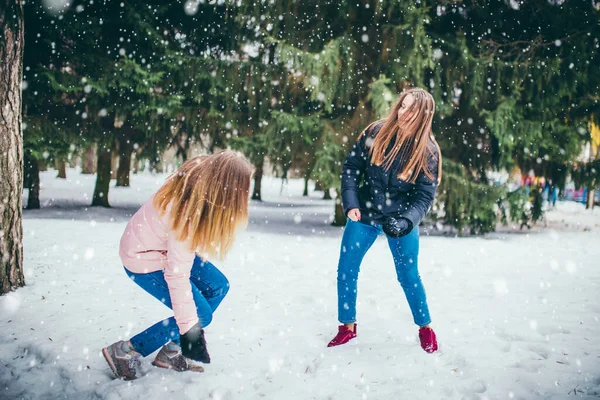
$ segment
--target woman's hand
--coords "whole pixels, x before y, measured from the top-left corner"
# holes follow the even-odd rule
[[[387,217],[384,222],[382,226],[383,231],[391,238],[399,238],[406,235],[411,232],[413,227],[411,221],[405,218],[401,217],[399,218]]]
[[[210,363],[210,357],[206,347],[206,342],[204,336],[204,332],[199,323],[198,323],[184,334],[180,335],[180,341],[182,353],[186,358],[205,363]]]
[[[361,214],[359,209],[358,208],[354,208],[354,209],[349,210],[347,215],[349,219],[350,219],[355,222],[360,220],[361,218]]]

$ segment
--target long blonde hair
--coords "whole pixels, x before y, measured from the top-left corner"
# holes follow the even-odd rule
[[[171,218],[171,229],[175,232],[177,240],[189,241],[191,248],[203,256],[223,258],[232,247],[237,227],[247,224],[250,185],[254,169],[250,163],[234,152],[226,150],[212,155],[195,157],[185,162],[167,181],[158,191],[154,197],[153,204],[161,216],[168,212]]]
[[[432,122],[435,109],[435,102],[430,93],[420,88],[413,88],[403,92],[392,108],[387,118],[383,121],[383,125],[376,136],[370,149],[371,160],[375,165],[382,166],[385,170],[389,170],[396,159],[400,157],[402,168],[398,173],[398,178],[413,183],[415,182],[420,172],[424,171],[429,179],[434,180],[433,172],[428,169],[428,158],[433,153],[429,145],[432,132]],[[398,112],[404,100],[409,95],[414,96],[414,101],[406,113],[410,118],[398,118]],[[393,142],[393,147],[388,153],[388,148]],[[438,147],[438,157],[441,156]]]

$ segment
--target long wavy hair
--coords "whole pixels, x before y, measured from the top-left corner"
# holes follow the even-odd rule
[[[197,156],[185,162],[165,183],[154,196],[153,204],[161,216],[167,213],[171,220],[171,229],[175,232],[177,240],[189,241],[190,247],[204,257],[214,257],[222,259],[231,248],[238,228],[247,224],[250,185],[254,168],[248,161],[234,152],[226,150],[209,156]]]
[[[392,108],[387,118],[383,121],[383,125],[374,140],[370,149],[371,162],[378,166],[382,166],[385,170],[389,170],[396,159],[400,157],[402,168],[397,174],[399,179],[409,182],[414,183],[422,170],[430,180],[434,180],[433,173],[428,167],[428,159],[432,152],[429,143],[432,136],[432,122],[435,110],[435,102],[430,93],[420,88],[413,88],[403,92]],[[410,95],[414,97],[414,101],[401,117],[397,116],[405,98]]]

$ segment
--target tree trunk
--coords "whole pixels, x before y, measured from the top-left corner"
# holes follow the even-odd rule
[[[139,148],[138,150],[134,151],[133,154],[133,164],[132,168],[133,170],[133,174],[138,174],[141,168],[141,162],[142,160],[140,158],[141,152]]]
[[[588,189],[586,203],[586,209],[593,209],[595,204],[594,205],[595,190],[591,189],[592,190]]]
[[[28,189],[28,198],[27,209],[40,209],[40,203],[39,199],[40,189],[39,164],[37,159],[31,155],[28,150],[25,154],[25,168],[24,166],[25,174],[25,188]]]
[[[315,191],[325,191],[326,189],[322,182],[321,181],[317,179],[315,182]]]
[[[109,145],[103,145],[99,144],[97,154],[98,161],[97,166],[97,177],[91,206],[95,206],[110,207],[108,200],[108,195],[111,176],[111,170],[112,152]]]
[[[308,197],[309,193],[308,192],[308,187],[309,181],[310,179],[308,175],[304,177],[304,184],[303,197]]]
[[[187,162],[189,150],[191,146],[191,140],[190,136],[184,133],[180,133],[179,137],[176,140],[176,145],[177,149],[176,154],[177,157],[181,157],[183,163]],[[183,136],[183,145],[181,144],[181,140],[180,140]]]
[[[0,295],[24,285],[22,239],[23,235],[22,222],[22,203],[21,196],[23,184],[23,148],[22,125],[22,97],[21,93],[24,34],[23,26],[24,20],[22,0],[0,0],[0,140],[0,291]]]
[[[254,176],[254,187],[251,199],[254,200],[262,201],[261,188],[263,173],[263,171],[264,161],[262,161],[257,165],[255,166],[256,168]]]
[[[186,134],[186,138],[184,144],[184,151],[182,155],[182,161],[185,162],[187,161],[190,150],[192,143],[192,139],[190,135],[188,134]]]
[[[68,158],[67,166],[70,168],[76,168],[80,161],[80,157],[73,154],[71,154]]]
[[[116,186],[121,187],[130,187],[130,172],[131,158],[132,152],[121,153],[119,157],[119,164],[117,172]]]
[[[331,200],[332,198],[330,193],[330,189],[325,187],[324,192],[323,200]]]
[[[117,177],[117,173],[119,160],[119,156],[118,149],[115,149],[115,151],[111,151],[110,175],[111,180],[112,179],[116,179]]]
[[[82,156],[82,174],[92,174],[96,173],[96,149],[95,145],[89,145],[86,149]]]
[[[154,154],[150,160],[150,172],[154,174],[155,173],[159,173],[163,172],[163,165],[161,157],[159,154]]]
[[[310,178],[314,169],[314,167],[315,163],[313,161],[310,166],[307,169],[305,173],[304,182],[304,188],[303,195],[304,197],[308,197],[309,193],[308,192],[308,186]]]
[[[30,167],[32,160],[31,152],[28,150],[24,149],[23,153],[24,161],[24,168],[23,175],[22,188],[23,190],[28,189],[29,189],[30,185],[31,178],[31,174],[29,173]]]
[[[55,159],[55,167],[58,172],[57,178],[64,179],[66,179],[66,163],[64,159],[57,159],[59,158]]]
[[[347,218],[345,214],[344,213],[342,204],[341,199],[341,191],[340,189],[336,189],[335,209],[334,212],[334,220],[332,223],[333,226],[344,226],[346,223]]]
[[[126,135],[124,135],[119,138],[119,162],[116,179],[116,186],[125,187],[130,187],[130,182],[131,158],[133,150],[133,144]]]

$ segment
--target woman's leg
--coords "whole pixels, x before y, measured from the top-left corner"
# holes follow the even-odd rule
[[[223,273],[211,263],[196,256],[193,265],[190,276],[191,283],[198,288],[209,305],[209,309],[199,310],[199,316],[203,327],[208,326],[212,320],[212,315],[218,307],[229,290],[229,282]]]
[[[208,326],[212,320],[213,313],[228,291],[229,283],[223,275],[214,265],[196,256],[190,275],[192,293],[196,306],[200,323],[204,327]],[[146,356],[153,352],[169,341],[179,342],[179,330],[173,316],[155,324],[132,338],[130,342],[135,350]],[[135,274],[125,270],[131,279],[141,287],[168,307],[172,309],[172,305],[170,295],[163,271],[158,271],[146,274]]]
[[[361,263],[366,253],[381,232],[380,228],[358,222],[348,220],[344,230],[341,246],[337,275],[338,309],[338,319],[343,324],[353,324],[356,320],[357,281]]]
[[[419,227],[415,227],[408,235],[398,238],[392,238],[388,237],[388,242],[394,261],[396,269],[397,277],[403,289],[411,310],[415,324],[422,327],[430,324],[431,320],[427,303],[425,291],[418,271],[419,237]]]

